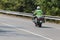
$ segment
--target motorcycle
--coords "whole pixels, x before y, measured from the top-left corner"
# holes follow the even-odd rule
[[[33,21],[35,25],[35,26],[42,27],[42,23],[45,23],[44,16],[40,17],[35,17],[33,20]]]

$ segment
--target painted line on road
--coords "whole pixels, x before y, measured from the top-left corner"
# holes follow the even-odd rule
[[[43,36],[39,34],[37,34],[27,30],[19,28],[16,28],[15,27],[16,27],[16,26],[4,23],[1,23],[8,26],[13,27],[14,27],[17,31],[18,30],[21,31],[19,30],[26,32],[34,35],[37,36],[44,38],[48,40],[53,40],[53,39]]]

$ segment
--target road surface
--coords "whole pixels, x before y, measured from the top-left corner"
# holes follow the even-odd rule
[[[59,24],[49,23],[47,22],[43,24],[42,28],[36,27],[35,26],[31,19],[23,17],[10,16],[8,15],[0,14],[0,40],[60,40],[60,25]]]

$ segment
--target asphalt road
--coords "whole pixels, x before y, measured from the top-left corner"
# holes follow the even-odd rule
[[[47,22],[42,25],[42,28],[36,27],[35,26],[31,19],[23,17],[10,16],[8,15],[0,14],[0,40],[60,40],[60,24],[50,23]]]

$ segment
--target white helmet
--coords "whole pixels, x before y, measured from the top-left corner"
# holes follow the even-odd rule
[[[40,6],[37,6],[37,9],[40,9]]]

